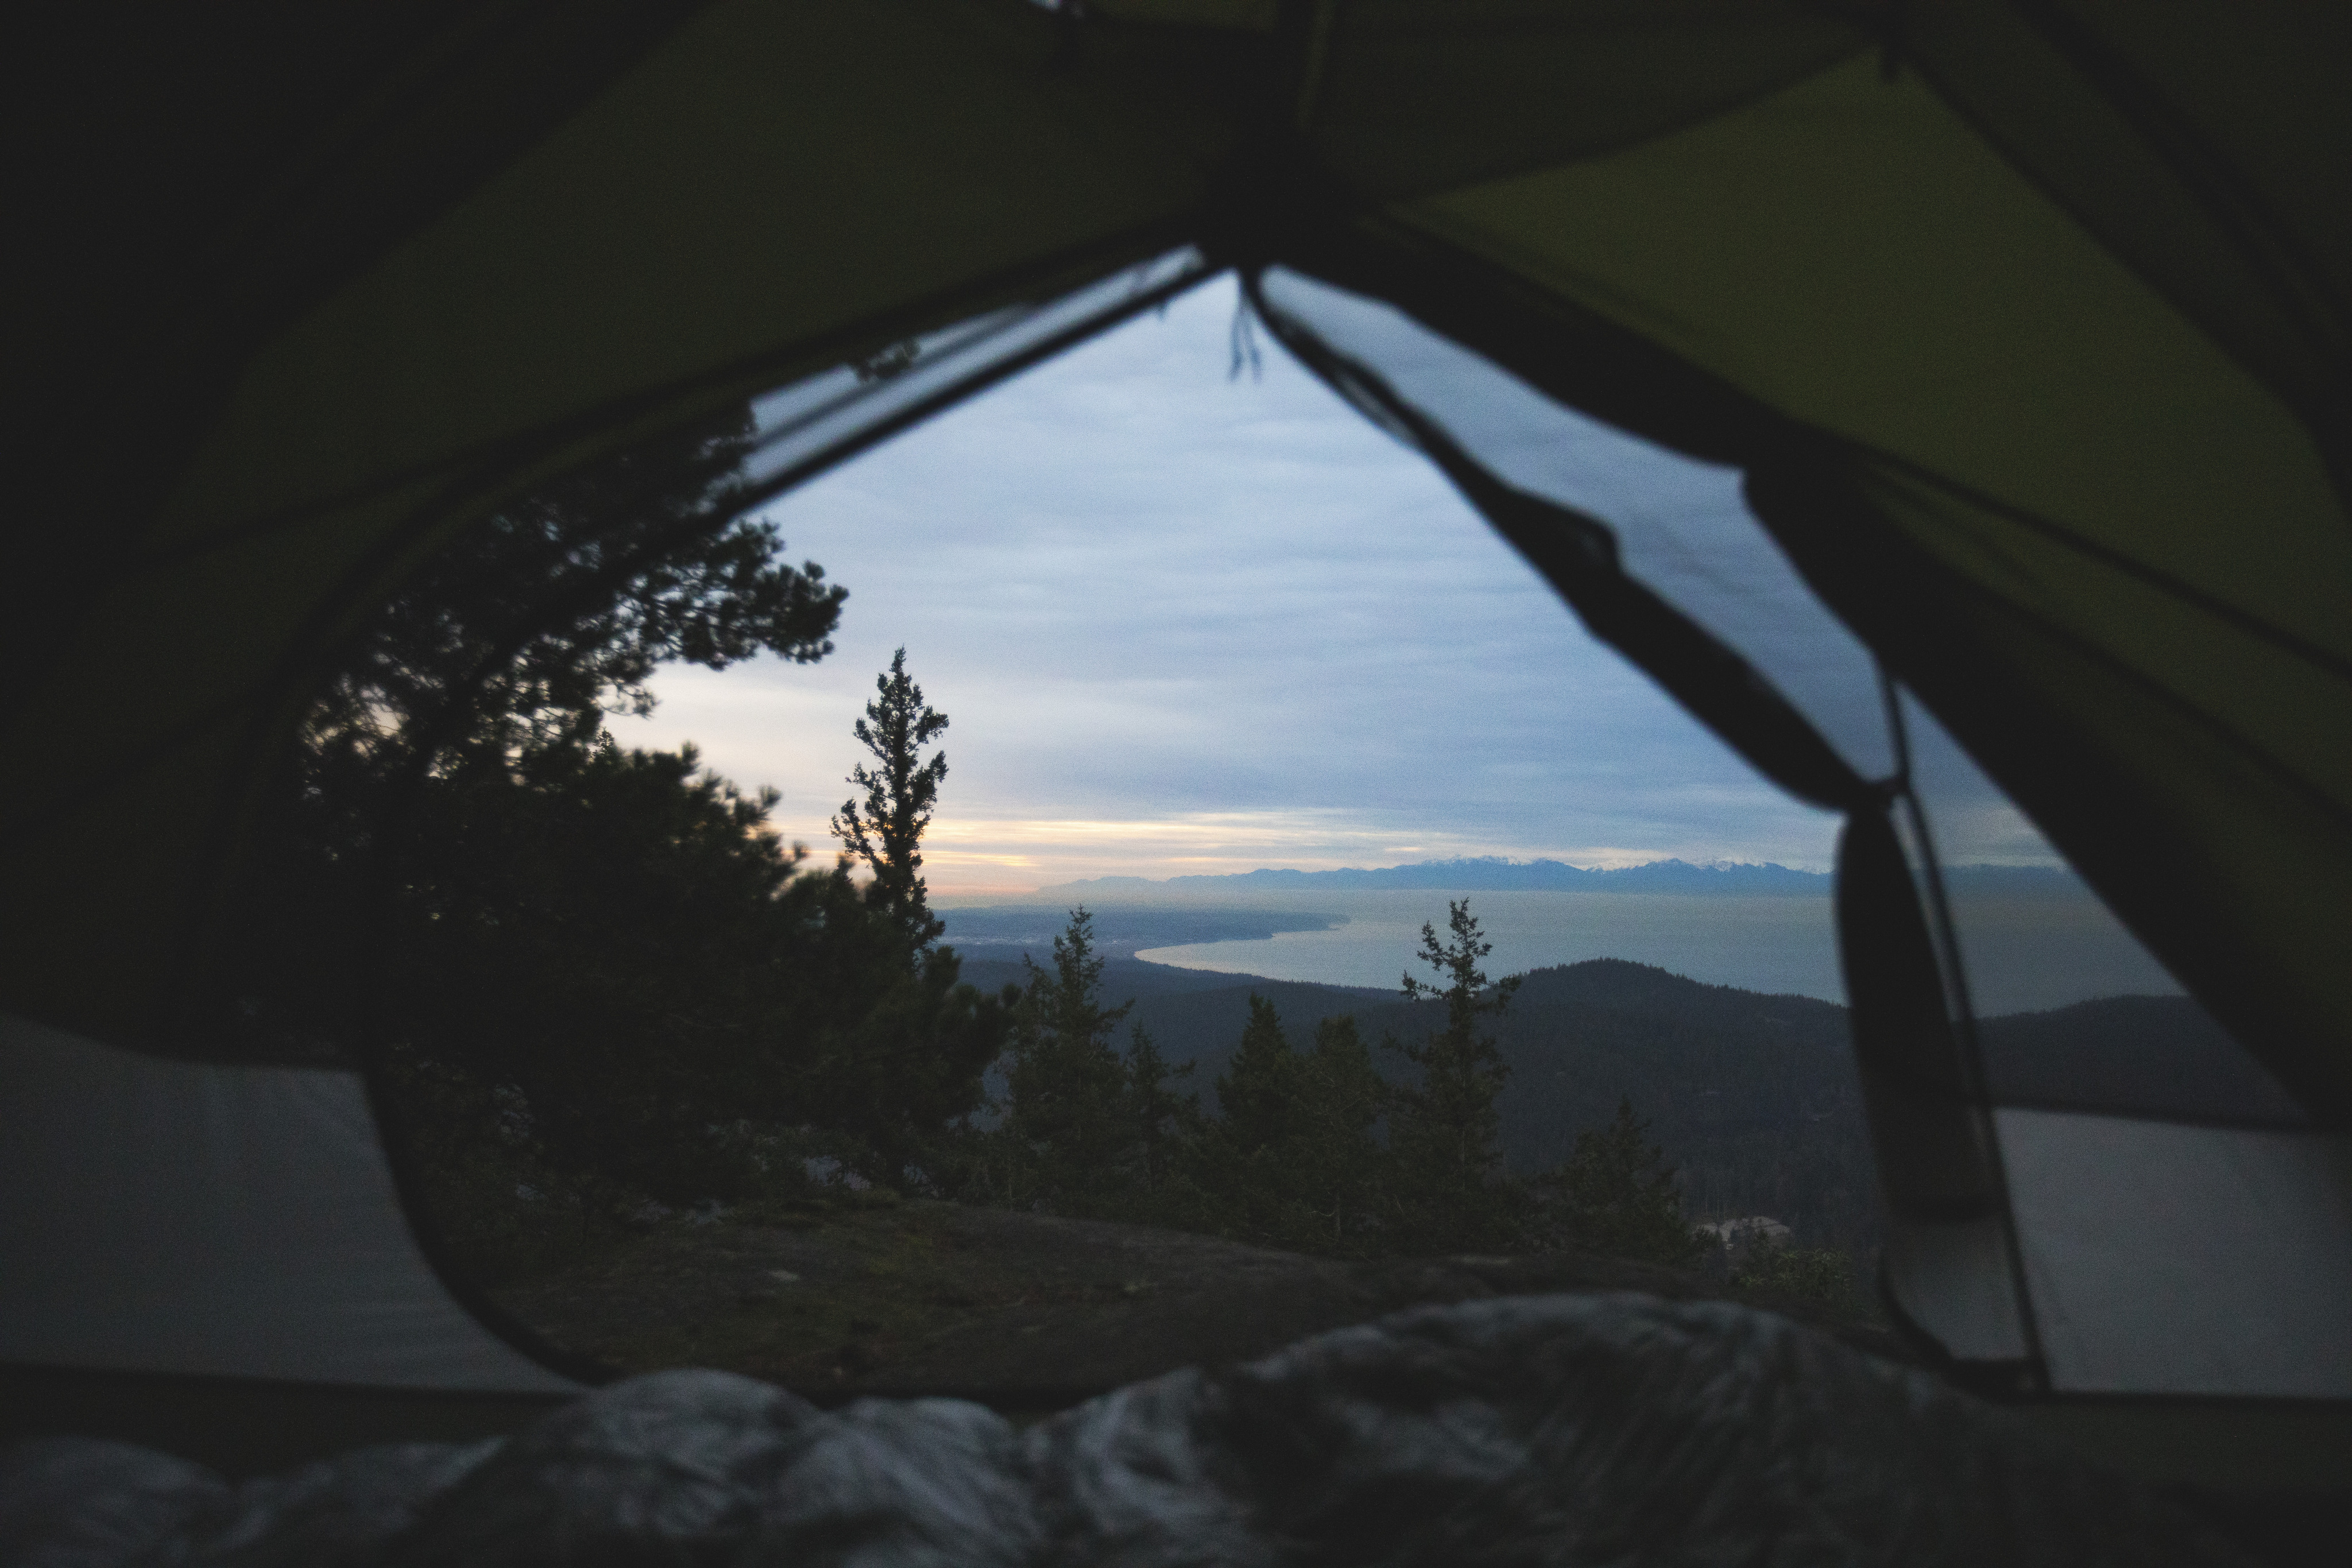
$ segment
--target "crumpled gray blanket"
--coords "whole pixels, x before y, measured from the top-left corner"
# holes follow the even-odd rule
[[[775,1386],[713,1371],[644,1375],[591,1394],[505,1440],[369,1448],[242,1486],[144,1448],[85,1439],[39,1439],[0,1453],[0,1561],[16,1568],[234,1565],[242,1568],[637,1564],[1108,1565],[1410,1564],[2236,1564],[2237,1552],[2186,1513],[2053,1448],[1927,1375],[1874,1359],[1768,1312],[1621,1295],[1506,1299],[1419,1310],[1312,1339],[1241,1369],[1180,1372],[1112,1393],[1024,1430],[969,1402],[867,1400],[829,1414]]]

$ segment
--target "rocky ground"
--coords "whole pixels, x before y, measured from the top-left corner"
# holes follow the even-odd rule
[[[1045,1409],[1182,1365],[1251,1360],[1300,1337],[1415,1304],[1508,1294],[1632,1290],[1675,1299],[1729,1295],[1725,1288],[1694,1274],[1575,1254],[1345,1263],[1172,1231],[920,1201],[892,1204],[823,1202],[667,1221],[556,1272],[496,1291],[500,1306],[553,1343],[626,1371],[703,1364],[768,1377],[827,1402],[859,1395],[953,1394],[1012,1408]],[[1757,1300],[1883,1354],[1902,1354],[1892,1334],[1861,1318],[1793,1302]]]

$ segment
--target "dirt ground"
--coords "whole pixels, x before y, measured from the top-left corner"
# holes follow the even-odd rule
[[[1145,1228],[919,1201],[887,1205],[821,1204],[728,1214],[703,1223],[676,1218],[556,1273],[494,1291],[505,1311],[559,1347],[629,1372],[687,1364],[719,1367],[772,1379],[827,1403],[859,1395],[956,1394],[1011,1408],[1048,1408],[1181,1366],[1248,1361],[1307,1335],[1412,1305],[1512,1294],[1630,1290],[1672,1298],[1727,1297],[1731,1292],[1695,1274],[1576,1254],[1348,1263]],[[1894,1336],[1866,1322],[1795,1303],[1749,1298],[1811,1322],[1880,1354],[1901,1354]]]

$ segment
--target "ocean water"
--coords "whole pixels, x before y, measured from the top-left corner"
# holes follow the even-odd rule
[[[1294,890],[1265,898],[1265,904],[1344,916],[1348,924],[1322,932],[1284,933],[1264,940],[1208,942],[1146,949],[1136,956],[1171,966],[1330,984],[1394,988],[1409,967],[1419,978],[1433,972],[1413,961],[1424,921],[1444,931],[1449,897],[1465,897],[1495,950],[1484,966],[1491,977],[1605,956],[1651,964],[1706,983],[1844,1001],[1830,899],[1825,896],[1726,896],[1570,892],[1484,892],[1462,894],[1411,890],[1355,890],[1304,894]],[[2103,995],[2177,993],[2179,986],[2095,900],[2085,895],[1965,900],[1958,911],[1963,961],[1979,1012],[1985,1014],[2042,1009]],[[1225,895],[1213,902],[1239,908],[1258,902],[1248,895]]]
[[[1829,899],[1800,896],[1721,896],[1536,891],[1455,894],[1413,890],[1343,890],[1286,896],[1286,907],[1344,916],[1347,923],[1332,930],[1279,934],[1266,940],[1220,941],[1143,950],[1136,956],[1175,967],[1257,974],[1275,978],[1394,988],[1408,967],[1422,979],[1433,972],[1415,960],[1424,922],[1445,933],[1449,897],[1465,897],[1495,950],[1483,966],[1494,977],[1603,956],[1653,964],[1707,983],[1843,999]]]

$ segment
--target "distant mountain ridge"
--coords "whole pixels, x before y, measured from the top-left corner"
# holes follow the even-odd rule
[[[1196,874],[1163,879],[1117,876],[1090,879],[1037,890],[1041,894],[1100,895],[1158,889],[1197,891],[1273,889],[1398,889],[1464,891],[1582,891],[1825,894],[1830,876],[1773,863],[1720,862],[1701,865],[1675,858],[1621,868],[1582,868],[1548,858],[1518,862],[1503,857],[1467,857],[1382,868],[1318,871],[1267,869],[1220,875]]]
[[[1693,862],[1673,858],[1618,868],[1583,868],[1548,858],[1521,862],[1501,857],[1466,857],[1381,868],[1312,871],[1265,868],[1240,873],[1184,875],[1163,879],[1109,875],[1039,888],[1034,896],[1103,898],[1181,891],[1186,893],[1389,889],[1451,891],[1551,891],[1827,896],[1832,890],[1832,874],[1793,868],[1775,862]],[[2076,894],[2084,887],[2071,871],[2059,867],[1976,864],[1947,867],[1944,874],[1956,890],[1989,894]]]

